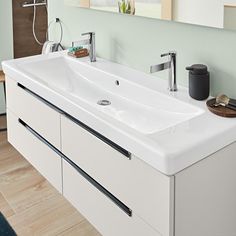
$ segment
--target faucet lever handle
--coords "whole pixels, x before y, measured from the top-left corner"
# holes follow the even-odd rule
[[[162,54],[161,53],[161,57],[170,56],[176,56],[176,52],[172,51],[170,51],[170,52]]]
[[[93,39],[95,38],[95,32],[86,32],[88,33],[83,33],[81,34],[82,36],[89,35],[89,40],[91,45]]]
[[[91,37],[91,36],[95,35],[95,32],[88,32],[80,34],[83,36],[88,35]]]

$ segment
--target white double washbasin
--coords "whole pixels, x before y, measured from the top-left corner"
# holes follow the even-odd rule
[[[47,55],[42,55],[14,60],[3,62],[3,68],[6,75],[20,82],[29,89],[62,110],[79,120],[117,144],[131,152],[131,153],[165,174],[171,175],[176,173],[222,148],[236,140],[236,120],[217,117],[207,111],[205,103],[192,100],[188,95],[186,88],[180,88],[178,92],[168,92],[166,81],[112,62],[100,59],[91,64],[88,58],[77,59],[67,56],[66,51]]]

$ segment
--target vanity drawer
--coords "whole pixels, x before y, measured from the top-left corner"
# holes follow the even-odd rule
[[[48,180],[59,192],[63,192],[62,191],[61,156],[60,156],[55,152],[51,149],[31,131],[27,125],[17,117],[10,111],[8,109],[7,113],[8,131],[8,140],[28,161]]]
[[[105,188],[131,209],[134,214],[139,216],[164,236],[171,236],[173,228],[173,192],[173,178],[163,175],[133,155],[130,159],[94,135],[83,127],[81,127],[79,123],[62,115],[61,122],[62,148],[63,155],[64,154]]]
[[[54,146],[60,150],[60,113],[45,103],[38,97],[12,79],[7,78],[7,106],[8,110],[10,110],[23,120],[47,140]]]
[[[136,236],[161,236],[160,234],[148,225],[138,217],[134,213],[131,218],[126,214],[118,207],[108,198],[100,191],[96,188],[81,175],[75,168],[65,161],[63,159],[63,195],[94,225],[100,232],[104,236],[119,236],[123,235]]]

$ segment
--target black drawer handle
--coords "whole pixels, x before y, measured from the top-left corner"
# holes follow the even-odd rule
[[[101,134],[88,126],[80,121],[76,119],[68,114],[65,113],[64,115],[73,122],[75,123],[87,131],[113,148],[117,151],[124,155],[125,156],[130,160],[131,160],[131,153],[117,144],[112,141]]]
[[[62,114],[64,113],[61,109],[57,107],[42,97],[35,93],[29,89],[27,88],[23,85],[19,83],[17,83],[18,88],[19,87],[30,94],[35,97],[42,102],[51,108]]]
[[[107,197],[111,200],[121,209],[129,216],[131,217],[132,215],[132,210],[122,202],[106,189],[101,185],[94,179],[84,171],[77,165],[75,163],[65,156],[62,158],[67,161],[75,170],[89,182],[101,192]]]
[[[129,216],[131,217],[132,215],[132,210],[122,202],[106,189],[101,185],[94,179],[83,170],[71,160],[67,157],[60,151],[50,143],[33,129],[24,122],[23,120],[19,119],[18,118],[18,122],[22,125],[32,134],[36,137],[42,142],[55,152],[71,165],[72,167],[76,169],[78,173],[82,176],[90,183],[95,187],[113,202]]]

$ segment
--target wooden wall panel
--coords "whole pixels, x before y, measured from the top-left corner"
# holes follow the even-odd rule
[[[80,0],[80,7],[90,8],[90,0]]]
[[[35,40],[33,36],[32,28],[33,18],[33,7],[25,8],[21,7],[22,3],[26,0],[12,0],[12,4],[13,8],[12,10],[13,16],[13,25],[14,47],[14,58],[17,58],[39,54],[40,54],[43,46],[38,45]],[[45,41],[47,26],[47,14],[45,6],[37,7],[36,24],[36,34],[39,40],[43,42]]]
[[[173,0],[161,0],[162,8],[162,15],[161,19],[167,20],[171,20],[173,19],[173,15],[172,10],[173,12]]]

